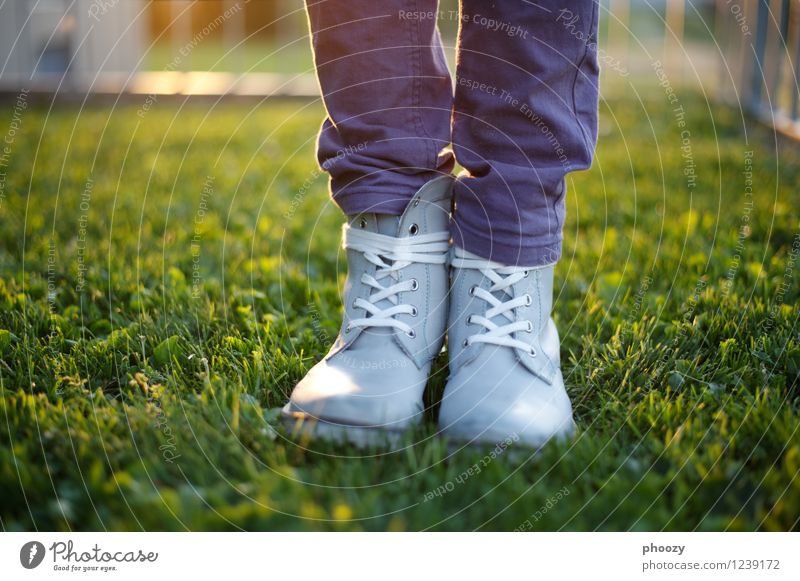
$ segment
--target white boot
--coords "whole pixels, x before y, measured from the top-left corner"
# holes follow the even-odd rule
[[[364,445],[397,440],[396,436],[422,419],[423,407],[422,397],[433,360],[443,345],[448,309],[448,281],[449,219],[452,177],[444,176],[430,181],[418,191],[401,217],[367,214],[354,217],[344,226],[344,245],[347,250],[348,274],[344,294],[344,318],[340,332],[331,350],[297,385],[283,411],[284,421],[296,432]]]
[[[450,373],[441,404],[439,422],[441,431],[455,440],[495,444],[510,438],[537,449],[552,438],[567,437],[574,431],[571,403],[565,389],[560,367],[559,337],[551,316],[554,266],[534,267],[507,266],[486,260],[459,248],[454,248],[448,342]]]

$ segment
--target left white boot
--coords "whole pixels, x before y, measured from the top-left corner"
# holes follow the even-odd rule
[[[440,407],[439,426],[444,434],[461,441],[495,444],[510,437],[537,449],[553,438],[568,437],[574,430],[571,402],[566,392],[560,368],[559,336],[551,316],[554,266],[534,267],[507,266],[487,260],[456,247],[452,264],[451,296],[448,338],[450,374]]]
[[[402,433],[420,422],[424,413],[423,396],[433,360],[440,351],[444,339],[447,316],[449,233],[448,227],[452,184],[451,176],[442,176],[427,183],[417,192],[401,217],[367,214],[351,217],[343,233],[348,259],[348,274],[344,295],[344,319],[337,339],[325,358],[314,366],[296,386],[282,412],[282,418],[293,434],[311,436],[363,445],[400,444]]]

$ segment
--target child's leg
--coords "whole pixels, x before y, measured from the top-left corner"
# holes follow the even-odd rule
[[[469,171],[455,185],[456,214],[453,226],[454,252],[448,337],[450,372],[439,415],[441,429],[453,438],[494,443],[518,441],[537,448],[552,438],[568,436],[573,430],[572,409],[560,368],[559,335],[551,317],[554,265],[560,255],[564,208],[564,178],[567,172],[590,166],[597,132],[597,69],[596,49],[597,3],[587,0],[571,3],[568,11],[555,2],[535,3],[516,0],[488,3],[477,0],[463,0],[453,141],[456,158]]]
[[[298,383],[282,413],[287,423],[301,432],[359,443],[376,443],[419,422],[424,411],[422,398],[432,363],[443,343],[447,317],[449,232],[453,154],[439,155],[449,143],[451,85],[435,24],[436,0],[331,0],[308,3],[318,75],[328,113],[319,140],[319,159],[331,175],[333,197],[349,217],[343,233],[349,266],[344,293],[344,321],[330,352]]]
[[[597,132],[597,76],[596,39],[598,3],[588,0],[567,3],[512,0],[489,3],[479,0],[463,0],[454,115],[453,144],[458,161],[470,174],[459,177],[454,192],[457,208],[453,233],[456,244],[476,254],[508,264],[539,265],[554,263],[560,256],[564,216],[565,176],[570,171],[586,169],[591,163]]]
[[[452,154],[441,155],[441,150],[449,144],[452,101],[452,87],[436,24],[437,0],[350,0],[343,2],[328,0],[307,0],[317,74],[328,115],[319,136],[318,157],[324,169],[330,173],[333,198],[346,214],[353,215],[366,211],[399,215],[417,190],[428,181],[451,170],[453,166]]]

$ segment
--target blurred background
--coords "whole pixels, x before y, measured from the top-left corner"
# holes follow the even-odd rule
[[[12,95],[23,89],[62,97],[141,94],[162,96],[317,97],[303,0],[9,0],[0,4],[0,55],[5,55],[0,70],[0,91]],[[653,64],[660,61],[672,84],[698,85],[714,96],[730,101],[775,124],[786,133],[799,136],[797,70],[800,53],[800,2],[794,0],[605,0],[601,1],[600,56],[605,91],[625,90],[632,84],[658,83]],[[439,23],[452,65],[458,24],[457,0],[441,0]]]

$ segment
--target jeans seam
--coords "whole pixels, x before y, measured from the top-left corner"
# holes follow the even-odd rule
[[[587,151],[591,150],[589,139],[583,127],[578,119],[579,115],[577,110],[576,93],[579,77],[580,79],[581,70],[589,55],[590,50],[589,46],[592,41],[597,43],[597,33],[595,32],[598,16],[598,1],[594,0],[593,5],[592,17],[587,36],[588,40],[585,44],[584,53],[576,65],[575,76],[573,81],[572,94],[572,107],[573,117],[579,132],[583,139]]]
[[[409,27],[410,37],[410,44],[412,52],[411,67],[411,71],[413,80],[412,87],[412,114],[415,131],[418,137],[422,138],[424,145],[429,168],[437,168],[435,156],[432,152],[433,145],[431,136],[428,133],[424,125],[420,111],[421,107],[421,51],[420,28],[422,24],[422,19],[410,19],[413,24]],[[414,9],[418,14],[420,11],[418,0],[414,0]]]

